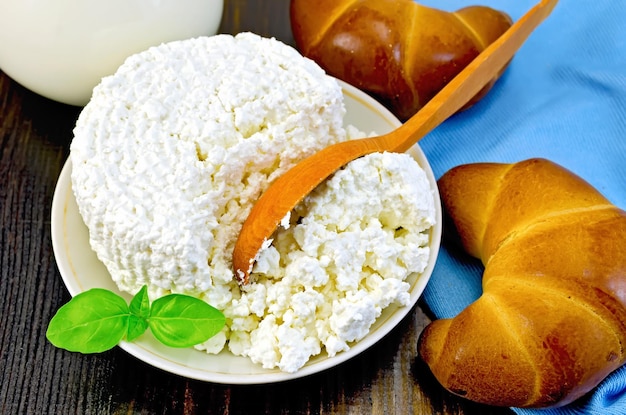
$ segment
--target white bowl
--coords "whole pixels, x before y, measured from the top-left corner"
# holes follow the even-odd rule
[[[92,90],[104,76],[114,73],[118,66],[130,55],[161,43],[204,35],[214,35],[217,31],[223,14],[223,0],[169,0],[163,1],[141,0],[0,0],[0,68],[9,76],[27,88],[48,98],[72,105],[85,105],[91,96]]]
[[[425,171],[434,193],[436,213],[436,225],[430,230],[430,243],[431,253],[427,267],[423,273],[408,280],[411,285],[409,306],[400,307],[393,305],[385,309],[366,337],[352,345],[351,349],[331,357],[323,353],[314,357],[296,373],[287,373],[276,370],[269,370],[253,363],[247,358],[233,355],[226,350],[215,356],[193,349],[174,349],[161,345],[148,332],[132,343],[122,342],[120,346],[130,354],[147,363],[167,371],[190,378],[224,384],[258,384],[285,381],[313,374],[337,365],[365,351],[387,334],[413,309],[431,276],[439,250],[442,228],[441,205],[434,175],[421,149],[416,145],[408,151]],[[64,167],[55,190],[52,207],[52,241],[57,264],[66,287],[72,296],[88,289],[98,287],[113,290],[130,300],[130,296],[119,292],[106,269],[90,248],[87,229],[82,220],[71,189],[70,174],[71,166],[68,161]],[[344,123],[353,125],[365,132],[375,131],[382,134],[398,127],[400,123],[390,112],[364,93],[341,81],[347,112]]]

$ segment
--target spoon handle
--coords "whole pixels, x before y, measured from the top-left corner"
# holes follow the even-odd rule
[[[418,112],[399,128],[388,134],[382,136],[342,142],[325,148],[300,162],[276,180],[262,195],[253,207],[240,232],[233,251],[233,265],[236,279],[242,284],[247,283],[252,266],[259,251],[284,217],[307,195],[319,184],[338,169],[352,160],[370,153],[387,151],[396,152],[405,152],[433,129],[460,109],[501,71],[532,32],[551,12],[559,0],[542,0],[515,23],[499,38],[483,51]]]
[[[498,75],[533,31],[552,11],[559,0],[542,0],[517,21],[504,33],[473,60],[417,113],[396,130],[379,138],[385,142],[380,145],[384,150],[398,152],[405,152],[432,130],[458,111],[486,85]]]

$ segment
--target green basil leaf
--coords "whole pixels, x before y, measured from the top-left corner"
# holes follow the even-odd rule
[[[132,299],[129,305],[130,313],[136,316],[141,318],[148,319],[150,315],[150,303],[147,291],[147,287],[145,284],[137,293]]]
[[[129,308],[124,299],[118,295],[108,290],[94,288],[77,295],[65,305],[60,308],[50,322],[46,334],[49,341],[57,347],[72,351],[84,353],[99,353],[110,349],[117,345],[127,332],[129,317]]]
[[[150,329],[156,338],[165,345],[172,347],[190,347],[202,343],[222,330],[225,324],[225,317],[221,312],[200,299],[182,294],[172,294],[159,298],[153,302],[149,322]]]
[[[128,327],[126,335],[126,340],[130,342],[134,340],[141,335],[146,331],[149,325],[147,319],[132,314],[129,315]]]
[[[126,335],[126,341],[133,341],[147,330],[148,326],[148,319],[150,315],[150,303],[147,291],[147,287],[145,284],[130,301],[129,308],[130,312],[128,328]]]

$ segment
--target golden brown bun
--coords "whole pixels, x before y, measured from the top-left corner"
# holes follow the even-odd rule
[[[482,296],[454,318],[434,321],[421,334],[418,348],[421,356],[444,388],[471,400],[492,405],[527,407],[560,406],[571,402],[594,388],[599,382],[625,362],[626,326],[626,212],[614,206],[589,184],[565,169],[544,159],[533,159],[514,164],[477,163],[456,167],[445,174],[438,182],[443,203],[466,250],[485,264]]]
[[[512,22],[508,15],[490,8],[478,6],[468,7],[452,13],[420,5],[411,0],[292,0],[290,12],[292,29],[297,46],[302,54],[314,60],[330,74],[351,84],[371,94],[382,102],[401,120],[406,120],[416,112],[481,52],[511,26]],[[476,96],[470,105],[482,97],[492,87],[493,82]]]

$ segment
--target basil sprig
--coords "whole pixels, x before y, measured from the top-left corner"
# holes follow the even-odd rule
[[[182,294],[171,294],[161,297],[150,304],[147,292],[147,286],[143,286],[141,290],[134,296],[129,304],[119,295],[106,289],[94,288],[77,295],[59,309],[50,322],[45,336],[54,346],[75,352],[87,353],[100,353],[115,347],[121,340],[133,341],[141,335],[149,328],[156,339],[167,346],[180,348],[189,347],[202,343],[221,331],[225,324],[225,317],[221,312],[200,299]]]

